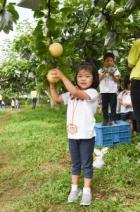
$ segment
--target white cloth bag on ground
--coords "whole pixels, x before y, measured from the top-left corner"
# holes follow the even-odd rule
[[[100,169],[104,166],[105,162],[104,163],[103,157],[108,151],[108,147],[106,147],[100,150],[98,149],[94,149],[94,152],[96,156],[96,158],[93,162],[93,167],[99,169]]]

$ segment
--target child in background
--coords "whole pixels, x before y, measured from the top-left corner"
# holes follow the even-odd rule
[[[81,191],[78,186],[79,179],[81,168],[83,169],[84,179],[84,185],[82,194],[81,205],[91,205],[92,196],[91,187],[93,171],[93,154],[95,139],[95,120],[94,115],[96,111],[98,103],[98,94],[96,90],[98,83],[98,74],[95,65],[87,62],[80,64],[77,69],[76,74],[76,86],[72,84],[72,83],[60,70],[56,69],[52,70],[52,75],[58,78],[62,81],[66,88],[68,92],[60,95],[57,92],[56,85],[50,82],[50,89],[51,95],[54,101],[58,103],[62,102],[67,105],[68,105],[67,110],[67,128],[69,144],[69,149],[71,157],[72,163],[72,176],[71,181],[72,181],[70,193],[68,197],[68,202],[71,203],[77,200],[77,198],[81,195]]]
[[[5,103],[2,99],[1,106],[2,107],[0,108],[5,109]]]
[[[122,91],[121,79],[120,79],[117,84],[117,100],[116,113],[116,120],[120,120],[121,118],[121,116],[120,111],[121,107],[119,99],[119,95]]]
[[[15,107],[15,99],[13,97],[11,100],[11,109],[13,110]]]
[[[31,95],[32,103],[32,109],[35,109],[36,108],[37,98],[37,91],[35,89],[31,91]]]
[[[114,66],[114,61],[115,57],[113,53],[112,53],[109,52],[104,55],[104,64],[103,68],[99,69],[98,74],[99,72],[99,78],[100,82],[99,86],[101,95],[102,103],[103,120],[103,124],[104,126],[109,124],[111,125],[116,123],[116,115],[117,97],[117,84],[120,78],[120,73],[117,68],[118,67]],[[110,107],[111,112],[110,116],[111,116],[109,120],[109,105]]]
[[[19,110],[20,105],[19,104],[19,99],[17,98],[15,98],[15,109],[18,110]]]
[[[2,95],[0,93],[0,108],[2,108]]]
[[[136,131],[136,121],[133,110],[131,99],[131,92],[130,94],[131,87],[131,83],[129,79],[125,79],[124,84],[124,90],[121,92],[120,93],[118,97],[120,105],[120,109],[121,119],[125,121],[128,121],[131,125],[132,130],[135,131]]]

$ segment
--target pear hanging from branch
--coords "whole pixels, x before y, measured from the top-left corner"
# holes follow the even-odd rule
[[[57,60],[63,53],[63,46],[59,43],[55,42],[51,44],[50,43],[49,50],[49,51],[51,55],[54,59],[54,64],[56,68],[58,66],[58,62]],[[54,83],[56,83],[60,80],[57,78],[52,76],[52,70],[50,70],[47,75],[47,78],[49,82]]]

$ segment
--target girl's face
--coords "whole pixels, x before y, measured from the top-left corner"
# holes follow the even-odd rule
[[[91,72],[87,70],[83,69],[82,69],[78,72],[77,77],[77,84],[80,88],[81,89],[83,90],[89,88],[93,83],[93,76]]]
[[[104,62],[104,66],[107,68],[113,65],[114,63],[114,61],[112,57],[107,57],[109,58],[106,58]]]

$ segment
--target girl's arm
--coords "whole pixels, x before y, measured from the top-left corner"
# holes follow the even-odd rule
[[[63,102],[62,96],[58,94],[56,89],[56,85],[52,83],[50,83],[50,93],[52,98],[54,102],[59,103]]]
[[[59,71],[61,70],[55,69],[56,70],[52,71],[52,76],[59,78],[63,83],[68,91],[70,92],[73,97],[76,97],[80,99],[90,100],[91,99],[89,95],[85,92],[74,86],[70,80],[62,73],[64,72]],[[54,94],[53,92],[54,97],[56,94],[56,93]],[[55,97],[58,98],[58,97],[59,96]]]

